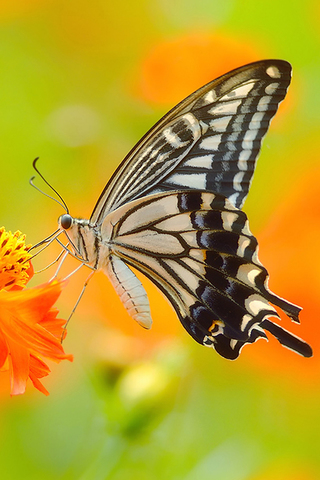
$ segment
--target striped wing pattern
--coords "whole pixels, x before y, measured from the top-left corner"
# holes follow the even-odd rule
[[[277,60],[265,60],[239,68],[211,82],[198,90],[181,102],[159,121],[138,143],[119,166],[102,193],[95,207],[90,220],[94,224],[101,224],[108,212],[130,201],[154,193],[175,190],[198,189],[224,194],[236,207],[241,207],[248,193],[255,166],[256,159],[260,150],[261,142],[280,103],[284,98],[291,79],[291,67],[288,62]]]
[[[269,317],[280,317],[273,305],[282,309],[294,322],[298,322],[300,308],[273,294],[267,287],[268,274],[257,255],[258,243],[249,230],[247,216],[240,210],[248,193],[261,143],[280,102],[284,99],[291,77],[291,65],[282,60],[265,60],[238,68],[207,84],[189,96],[170,111],[140,140],[119,166],[104,189],[92,213],[90,220],[75,219],[71,222],[68,214],[67,228],[60,221],[60,228],[68,230],[67,236],[78,257],[94,269],[102,269],[109,278],[130,315],[145,328],[150,328],[152,322],[148,298],[142,284],[129,268],[134,266],[152,280],[165,294],[175,309],[184,327],[197,342],[214,348],[222,356],[235,360],[244,345],[266,337],[266,330],[275,336],[281,344],[306,357],[312,356],[311,346],[271,321]]]
[[[269,320],[270,316],[279,317],[271,303],[281,308],[293,321],[298,322],[300,308],[271,293],[267,286],[268,273],[257,257],[257,240],[250,232],[246,215],[221,194],[194,190],[190,191],[176,191],[156,194],[129,203],[109,214],[102,223],[102,238],[112,224],[112,238],[110,238],[111,258],[117,257],[145,274],[164,292],[174,307],[184,327],[197,342],[214,347],[219,354],[230,359],[236,359],[244,345],[266,337],[265,330],[269,331],[285,346],[305,356],[311,356],[311,348],[306,343]]]

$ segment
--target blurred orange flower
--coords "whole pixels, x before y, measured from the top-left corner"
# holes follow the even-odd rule
[[[60,341],[63,331],[64,320],[56,318],[58,311],[52,308],[61,293],[63,282],[56,280],[31,289],[21,289],[34,273],[28,260],[31,256],[28,252],[30,246],[25,245],[25,238],[19,231],[14,233],[8,232],[2,226],[0,233],[0,371],[9,370],[11,379],[11,395],[21,394],[25,392],[28,376],[36,388],[47,396],[49,392],[44,388],[39,379],[51,373],[49,367],[42,361],[41,356],[59,363],[63,359],[73,360],[73,356],[65,354]]]
[[[138,95],[149,101],[161,105],[173,104],[182,99],[201,86],[219,76],[241,65],[263,58],[262,48],[257,43],[253,46],[249,41],[217,32],[213,33],[200,31],[185,35],[158,43],[152,48],[142,61],[143,65],[139,66],[140,80],[137,86]]]
[[[295,382],[299,381],[304,382],[309,381],[311,385],[319,386],[320,359],[317,353],[320,347],[320,334],[319,320],[320,310],[319,291],[320,285],[319,268],[320,264],[317,252],[317,240],[320,235],[320,208],[318,199],[320,170],[318,166],[308,171],[298,182],[293,183],[291,192],[287,190],[282,202],[264,228],[257,236],[260,246],[259,257],[263,264],[267,266],[270,276],[270,286],[271,290],[302,307],[301,317],[301,325],[294,325],[287,318],[283,317],[284,327],[310,343],[314,351],[314,357],[308,360],[280,347],[277,341],[271,338],[268,346],[264,341],[260,343],[258,348],[244,351],[246,357],[250,364],[271,371],[273,375],[277,373],[287,378],[291,376]],[[308,157],[304,147],[304,154]]]

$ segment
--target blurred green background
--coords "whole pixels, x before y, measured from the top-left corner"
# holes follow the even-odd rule
[[[52,375],[43,381],[51,394],[47,399],[29,385],[26,395],[10,399],[8,378],[1,373],[0,460],[1,479],[86,480],[172,479],[177,480],[315,480],[320,478],[320,418],[319,311],[320,265],[318,249],[320,232],[319,182],[320,174],[319,150],[320,7],[318,1],[160,0],[126,2],[58,0],[14,0],[0,4],[0,95],[1,223],[8,229],[25,231],[29,242],[35,243],[54,231],[62,208],[29,187],[33,158],[40,156],[39,168],[65,199],[73,215],[88,217],[107,179],[126,153],[153,123],[178,101],[203,84],[237,66],[263,58],[283,58],[293,63],[293,82],[265,140],[249,197],[244,208],[250,219],[251,229],[260,242],[260,258],[270,272],[270,286],[276,293],[304,307],[301,327],[290,326],[290,320],[283,318],[283,324],[312,344],[315,354],[314,359],[301,359],[275,342],[260,342],[245,349],[237,362],[226,361],[213,352],[194,343],[183,330],[169,305],[149,282],[145,282],[150,297],[154,323],[151,333],[144,331],[128,317],[104,275],[96,274],[69,326],[65,348],[76,360],[52,366]],[[81,271],[69,283],[58,304],[62,316],[66,319],[78,296],[87,273]],[[55,258],[56,250],[53,246],[34,262],[39,269]],[[34,277],[32,284],[44,283],[50,276],[49,272]],[[77,265],[71,261],[66,267],[68,272]]]

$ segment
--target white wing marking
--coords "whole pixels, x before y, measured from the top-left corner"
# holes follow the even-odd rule
[[[248,297],[245,301],[245,306],[248,312],[252,314],[254,316],[258,315],[261,310],[270,310],[270,314],[277,314],[276,310],[270,305],[268,301],[258,294],[252,294],[252,295]]]
[[[221,211],[221,216],[223,223],[223,228],[227,231],[232,231],[232,224],[237,220],[238,216],[236,213],[232,212],[223,211],[222,213]]]
[[[221,143],[221,135],[214,135],[212,136],[206,137],[200,142],[199,147],[206,150],[218,150],[218,148]]]
[[[191,248],[197,248],[198,246],[197,236],[197,232],[196,231],[192,231],[190,232],[186,232],[181,234],[181,236],[187,243]]]
[[[230,202],[235,205],[236,205],[238,198],[240,194],[241,193],[237,192],[235,193],[234,193],[228,197]]]
[[[156,255],[179,255],[184,252],[184,248],[176,237],[172,235],[163,233],[159,233],[156,231],[146,229],[132,234],[117,236],[114,241],[114,245],[130,245],[139,250],[147,251],[151,254]]]
[[[266,111],[268,110],[268,106],[273,97],[269,96],[263,96],[259,101],[257,106],[257,110],[260,112]]]
[[[247,96],[254,86],[257,80],[253,80],[255,81],[249,82],[233,90],[219,99],[221,101],[226,101],[224,100],[243,98]]]
[[[240,192],[242,191],[241,183],[243,179],[245,172],[241,171],[234,176],[233,183],[233,185],[234,189]]]
[[[270,66],[266,69],[266,73],[272,78],[281,78],[281,74],[279,68],[273,65],[271,66]]]
[[[236,113],[238,108],[241,104],[241,99],[238,100],[230,101],[215,105],[209,110],[210,115],[230,114],[234,114]]]
[[[269,95],[270,95],[274,94],[279,86],[279,83],[272,83],[268,85],[265,89],[265,93]]]
[[[189,271],[182,265],[173,260],[167,259],[166,258],[165,262],[179,277],[183,282],[191,291],[195,291],[198,287],[199,285],[199,281],[198,277],[191,272]]]
[[[264,118],[264,114],[260,112],[258,112],[253,115],[252,119],[249,124],[249,129],[256,129],[258,130],[260,128],[261,122]]]
[[[207,155],[192,157],[184,162],[184,166],[188,167],[199,168],[204,168],[208,169],[212,168],[213,156],[213,155],[208,154],[210,155]],[[171,176],[170,179],[171,181]]]
[[[245,133],[244,137],[244,141],[251,141],[256,139],[258,132],[258,130],[256,129],[250,129]]]
[[[210,104],[214,102],[217,98],[217,97],[214,91],[212,90],[211,89],[203,98],[203,103],[206,104]]]
[[[169,179],[170,184],[176,185],[181,187],[197,189],[201,190],[205,190],[206,186],[206,175],[205,173],[183,174],[179,174],[177,173],[170,176],[170,181]]]
[[[248,237],[240,235],[238,243],[237,255],[243,258],[245,249],[250,245],[250,240]]]
[[[242,264],[238,269],[237,274],[237,278],[244,283],[250,286],[255,286],[255,280],[257,276],[261,273],[261,269],[260,269],[256,266],[252,264]]]
[[[196,250],[190,250],[189,255],[189,257],[184,257],[183,260],[184,263],[195,272],[199,274],[200,275],[205,275],[205,262],[204,264],[205,259],[202,251],[200,250],[194,251]],[[191,252],[197,252],[197,254],[201,254],[202,252],[202,255],[197,255],[197,261],[192,258],[190,258]]]
[[[190,214],[188,213],[189,212],[178,215],[172,216],[167,219],[156,224],[156,227],[161,230],[168,231],[177,231],[175,232],[189,231],[194,229],[191,223]]]
[[[138,208],[130,213],[121,224],[118,234],[121,235],[131,231],[149,224],[167,216],[169,214],[179,213],[177,202],[177,198],[174,196],[168,196],[164,198],[154,201],[148,205],[144,205],[142,210]]]
[[[212,120],[210,120],[209,124],[212,129],[217,132],[223,133],[226,131],[229,124],[233,118],[230,114],[230,116],[219,117]]]

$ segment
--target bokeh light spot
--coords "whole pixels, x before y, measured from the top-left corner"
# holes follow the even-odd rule
[[[100,119],[96,111],[89,107],[84,105],[67,105],[56,110],[51,113],[47,120],[46,127],[48,135],[51,139],[68,147],[77,147],[94,143],[98,137],[101,130],[101,124]]]

